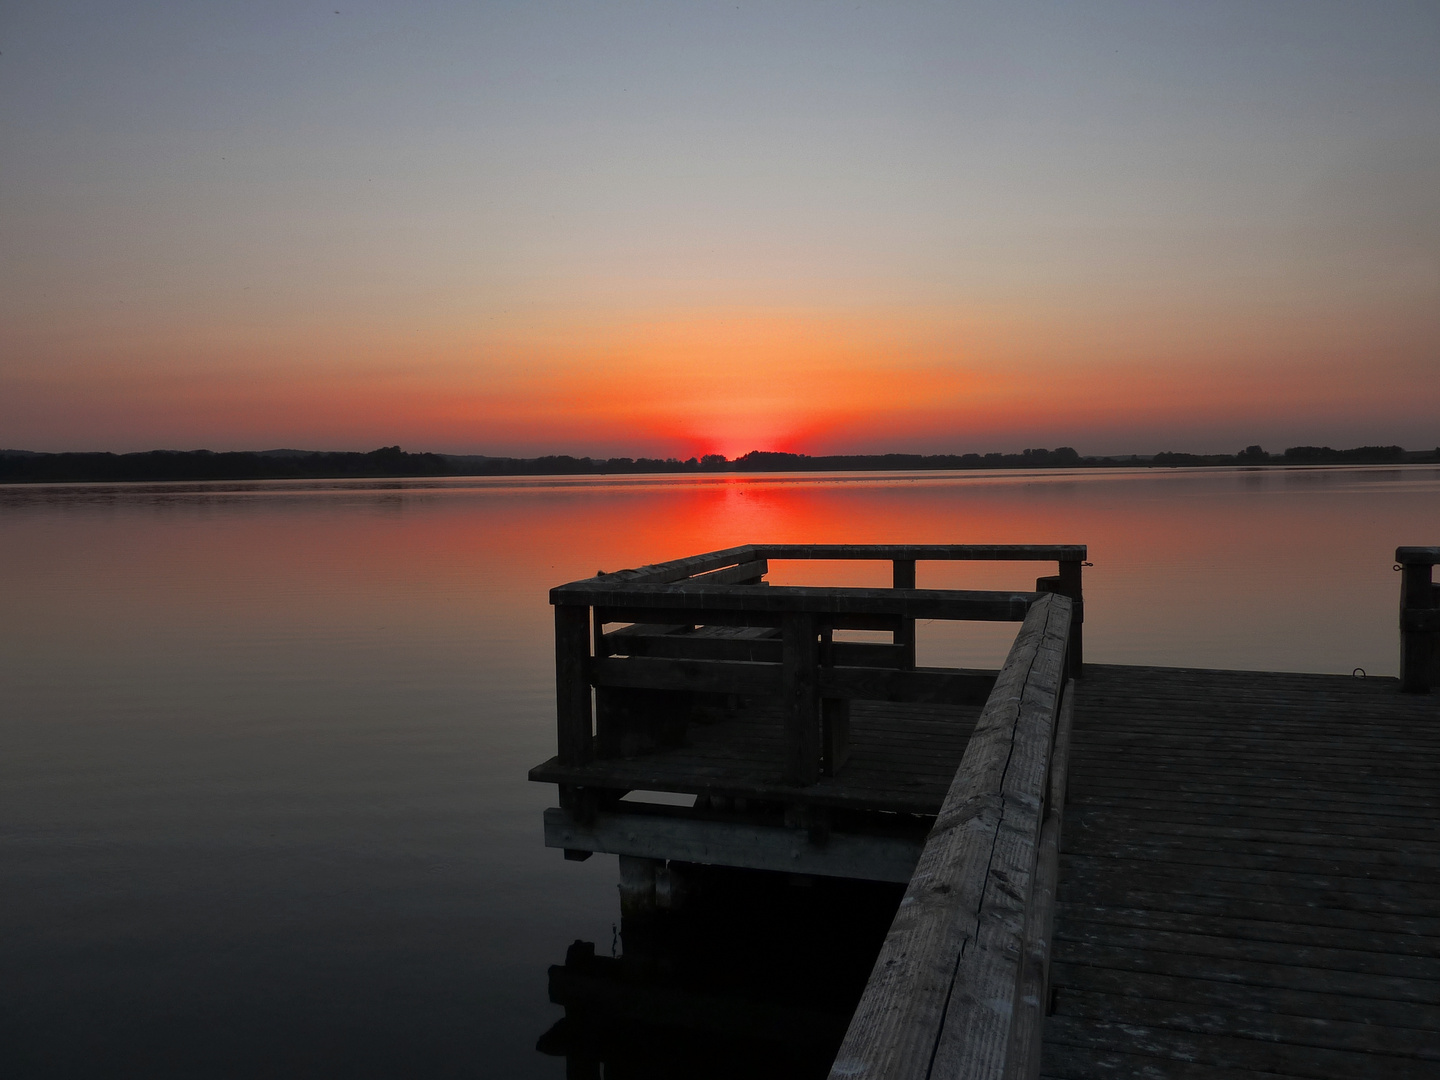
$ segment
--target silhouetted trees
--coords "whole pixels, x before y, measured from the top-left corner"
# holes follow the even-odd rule
[[[1255,444],[1232,456],[1164,452],[1147,459],[1133,456],[1083,457],[1072,447],[1028,448],[1019,453],[832,455],[813,456],[773,451],[753,451],[731,461],[720,453],[688,458],[598,458],[551,455],[534,458],[490,457],[405,452],[398,444],[363,453],[284,450],[259,452],[155,451],[125,454],[0,451],[0,483],[177,481],[328,478],[609,474],[613,473],[895,471],[1130,466],[1387,464],[1410,460],[1440,460],[1440,452],[1409,454],[1398,446],[1365,446],[1344,450],[1309,446],[1291,447],[1281,455],[1271,455]]]

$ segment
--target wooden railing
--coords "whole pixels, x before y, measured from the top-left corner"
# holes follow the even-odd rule
[[[1030,1080],[1038,1075],[1041,1028],[1048,999],[1048,954],[1056,884],[1073,687],[1066,675],[1071,601],[1055,595],[1033,605],[999,675],[931,832],[831,1071],[831,1080],[917,1080],[940,1077],[967,1080]]]
[[[1402,571],[1400,606],[1401,652],[1400,674],[1402,691],[1425,694],[1440,678],[1440,585],[1432,582],[1433,566],[1440,562],[1440,547],[1398,547],[1396,553],[1396,562]]]
[[[1083,545],[748,545],[568,583],[551,591],[556,627],[558,759],[571,766],[636,749],[637,740],[657,738],[653,714],[683,712],[665,694],[749,695],[783,700],[786,712],[785,781],[804,786],[842,767],[848,753],[849,701],[857,700],[983,703],[995,683],[995,674],[959,668],[919,668],[915,662],[915,619],[1021,621],[1044,594],[1064,595],[1070,663],[1079,671]],[[1034,593],[916,589],[915,563],[928,560],[1056,561],[1059,575],[1038,579]],[[768,586],[763,581],[771,559],[886,560],[893,565],[893,588]],[[889,631],[890,642],[836,641],[836,630]]]

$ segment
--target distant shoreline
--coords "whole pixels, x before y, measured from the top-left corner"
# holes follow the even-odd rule
[[[890,454],[870,455],[810,455],[754,451],[732,460],[716,454],[686,460],[620,457],[604,459],[556,454],[533,458],[409,453],[394,445],[366,453],[287,450],[226,452],[161,450],[123,454],[0,450],[0,483],[100,483],[104,482],[570,475],[969,470],[1069,468],[1382,464],[1440,463],[1440,450],[1408,451],[1398,446],[1363,446],[1340,451],[1327,447],[1294,447],[1272,455],[1255,446],[1235,454],[1201,455],[1167,452],[1150,455],[1082,456],[1072,448],[1029,449],[1017,454],[998,453],[951,455]]]

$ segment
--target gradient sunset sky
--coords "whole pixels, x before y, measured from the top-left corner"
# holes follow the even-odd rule
[[[1071,444],[1085,453],[1236,450],[1247,444],[1440,445],[1440,3],[1307,2],[847,4],[99,3],[11,0],[0,6],[0,446],[41,450],[376,448],[503,454],[680,455],[780,450],[970,452]]]

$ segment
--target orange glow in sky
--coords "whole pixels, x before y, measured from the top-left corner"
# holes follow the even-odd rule
[[[971,4],[835,11],[818,21],[787,5],[641,12],[438,3],[410,15],[360,0],[339,17],[315,9],[200,10],[163,1],[128,19],[98,5],[88,20],[39,7],[8,22],[1,77],[0,449],[405,449],[502,455],[736,456],[748,451],[961,453],[1070,445],[1085,453],[1234,451],[1246,445],[1440,444],[1440,64],[1440,25],[1428,5],[1386,11],[1238,3],[1144,9],[1104,0],[1081,9]]]

